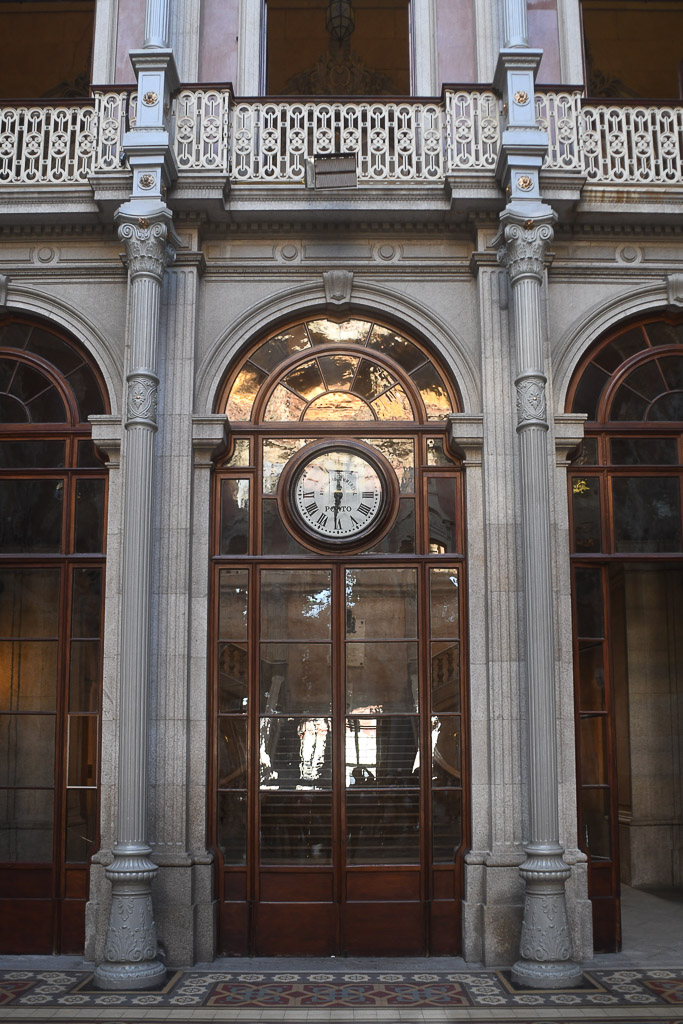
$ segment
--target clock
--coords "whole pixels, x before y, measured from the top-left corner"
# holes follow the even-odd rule
[[[305,448],[293,464],[284,482],[286,488],[289,517],[296,529],[317,541],[335,545],[351,544],[375,535],[386,523],[394,492],[393,471],[381,456],[373,450],[355,443],[326,443]]]

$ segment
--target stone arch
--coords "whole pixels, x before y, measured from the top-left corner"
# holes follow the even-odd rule
[[[310,318],[317,316],[381,316],[401,330],[424,341],[432,348],[459,389],[463,412],[479,412],[481,407],[480,375],[462,340],[448,324],[427,309],[391,289],[363,283],[353,286],[352,302],[347,306],[334,306],[327,301],[322,287],[306,284],[272,295],[243,314],[218,337],[197,370],[196,413],[202,416],[211,412],[227,366],[234,363],[259,334],[264,334],[279,321]]]

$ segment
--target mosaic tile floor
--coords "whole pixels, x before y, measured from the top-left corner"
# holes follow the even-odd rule
[[[178,1020],[268,1020],[272,1021],[349,1020],[419,1021],[461,1020],[534,1022],[579,1020],[588,1024],[592,1009],[599,1020],[683,1024],[683,969],[595,970],[586,972],[581,988],[548,992],[519,989],[503,971],[406,972],[322,973],[180,971],[169,973],[163,986],[152,992],[104,992],[93,988],[91,972],[71,970],[0,970],[0,1020],[60,1020],[87,1021]]]

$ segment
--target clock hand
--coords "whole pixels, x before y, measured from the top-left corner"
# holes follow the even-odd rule
[[[337,521],[339,512],[339,508],[343,494],[341,487],[341,482],[342,470],[336,470],[336,488],[334,492],[334,508],[333,512],[334,518],[334,529],[336,532],[337,526]]]

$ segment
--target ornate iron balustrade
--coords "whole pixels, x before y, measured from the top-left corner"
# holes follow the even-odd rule
[[[315,156],[342,152],[356,155],[359,184],[402,183],[418,186],[443,181],[446,175],[465,170],[494,172],[503,124],[499,97],[489,90],[447,90],[441,103],[399,102],[235,101],[229,89],[182,89],[173,101],[171,131],[178,172],[223,174],[235,184],[295,184],[304,182],[307,161]],[[578,173],[591,182],[622,185],[683,184],[683,107],[584,104],[578,91],[549,91],[536,94],[536,121],[548,132],[549,146],[544,167]],[[122,140],[127,125],[135,122],[136,94],[125,91],[97,91],[90,103],[17,104],[0,109],[0,184],[85,184],[93,174],[118,170],[124,159]]]

